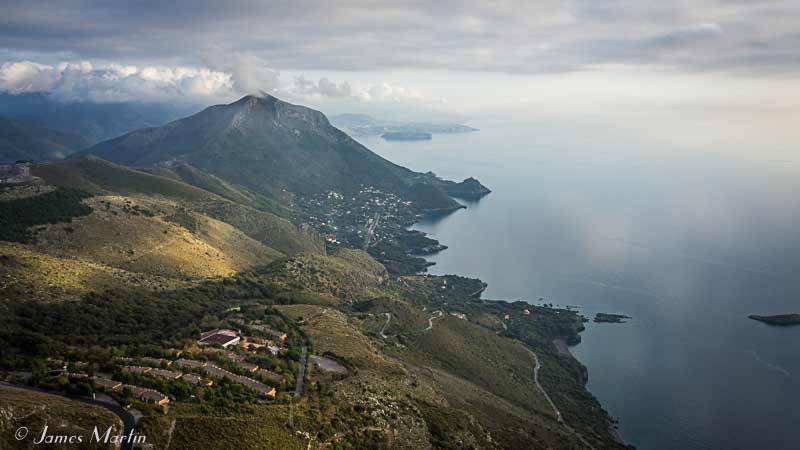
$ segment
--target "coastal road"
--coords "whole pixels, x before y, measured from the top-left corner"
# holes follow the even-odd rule
[[[540,383],[539,378],[539,373],[541,366],[540,362],[536,353],[535,353],[526,347],[525,348],[531,355],[535,363],[534,372],[534,381],[536,386],[543,396],[547,401],[553,410],[556,418],[558,422],[564,424],[564,421],[561,413],[548,394],[545,390]]]
[[[541,364],[537,355],[528,348],[523,345],[523,348],[530,353],[535,363],[534,372],[534,382],[538,389],[550,405],[554,412],[557,421],[561,424],[571,433],[576,436],[587,449],[594,450],[594,447],[579,433],[567,424],[564,420],[562,414],[540,383],[539,378],[539,371],[541,368]]]

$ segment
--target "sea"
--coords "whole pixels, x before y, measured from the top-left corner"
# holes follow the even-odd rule
[[[462,201],[468,208],[415,225],[450,248],[428,259],[436,263],[429,272],[477,277],[489,284],[482,298],[573,306],[590,319],[598,312],[631,315],[627,323],[587,323],[581,343],[570,350],[589,370],[588,389],[618,422],[622,438],[641,449],[800,449],[800,327],[775,327],[748,319],[747,315],[800,312],[800,150],[769,123],[752,123],[745,116],[728,120],[697,110],[687,114],[633,114],[627,117],[588,116],[497,115],[468,122],[481,131],[462,134],[436,134],[431,141],[386,141],[378,137],[359,137],[360,142],[388,159],[418,171],[432,170],[448,180],[476,177],[493,191],[478,201]]]

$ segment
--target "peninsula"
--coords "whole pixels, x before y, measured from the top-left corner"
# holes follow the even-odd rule
[[[402,141],[425,140],[432,140],[432,134],[428,132],[400,131],[396,131],[394,132],[387,132],[382,134],[381,136],[384,140],[393,141]]]
[[[757,315],[749,315],[748,318],[771,325],[778,326],[789,326],[800,325],[800,314],[795,313],[793,314],[785,314],[765,316]]]

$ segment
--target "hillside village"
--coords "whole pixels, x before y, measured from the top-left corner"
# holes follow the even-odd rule
[[[401,274],[411,274],[424,271],[428,264],[421,256],[432,254],[448,248],[421,232],[407,229],[424,215],[413,201],[406,199],[395,193],[385,191],[375,187],[362,185],[358,191],[347,195],[334,191],[307,197],[300,197],[296,204],[299,210],[304,212],[303,220],[323,235],[329,250],[342,247],[363,249],[386,266],[391,272]]]
[[[7,186],[30,183],[33,179],[30,173],[30,163],[26,161],[18,161],[17,163],[11,164],[0,164],[0,186]]]
[[[121,403],[144,410],[160,410],[166,413],[172,400],[201,402],[209,401],[219,389],[228,389],[240,384],[250,395],[250,400],[256,402],[271,402],[301,395],[306,348],[305,340],[290,326],[288,332],[275,329],[269,323],[283,320],[264,313],[262,307],[233,307],[221,323],[238,327],[234,329],[215,328],[199,333],[196,340],[181,348],[150,349],[146,352],[119,350],[127,356],[117,356],[105,364],[92,364],[77,360],[48,359],[45,371],[22,376],[35,379],[35,384],[43,387],[62,389],[70,387],[88,393],[96,391],[104,392]]]

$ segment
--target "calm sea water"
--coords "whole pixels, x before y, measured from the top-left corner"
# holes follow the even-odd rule
[[[538,300],[577,307],[589,317],[596,312],[624,313],[634,318],[627,324],[588,324],[582,343],[571,350],[589,368],[589,389],[620,422],[620,432],[626,440],[642,449],[796,449],[800,444],[800,328],[775,328],[747,319],[746,315],[800,312],[800,161],[790,150],[772,148],[729,152],[713,146],[714,139],[705,136],[695,148],[683,141],[658,143],[641,136],[629,138],[609,124],[533,121],[516,123],[501,121],[474,122],[480,132],[462,135],[437,135],[429,142],[387,142],[375,137],[360,140],[383,156],[417,170],[430,170],[449,178],[479,177],[494,193],[449,216],[417,225],[451,248],[433,257],[435,274],[453,273],[478,277],[490,284],[484,298]]]

